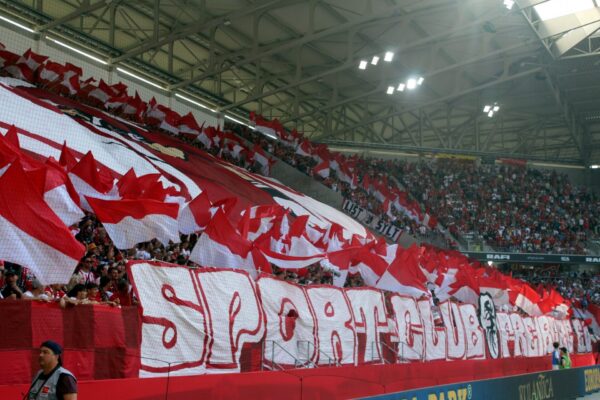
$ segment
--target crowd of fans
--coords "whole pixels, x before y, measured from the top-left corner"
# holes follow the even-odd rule
[[[292,147],[268,139],[263,135],[242,126],[231,126],[233,130],[245,138],[266,148],[276,156],[306,174],[313,176],[327,186],[368,210],[387,223],[392,223],[409,234],[425,239],[438,239],[444,236],[443,226],[458,239],[467,237],[481,240],[497,250],[530,253],[587,254],[587,239],[599,237],[600,231],[600,196],[583,188],[572,185],[568,177],[555,171],[533,169],[511,165],[479,165],[475,160],[467,159],[437,158],[418,162],[359,158],[357,168],[361,173],[357,187],[352,189],[349,184],[338,179],[334,171],[325,179],[312,173],[317,161],[311,157],[297,154]],[[397,179],[421,204],[423,209],[436,216],[442,224],[432,231],[425,225],[406,214],[393,209],[389,212],[383,209],[383,204],[359,184],[367,178],[373,182],[384,177]],[[453,248],[456,244],[446,237],[445,247]],[[443,241],[437,240],[433,244],[444,245]]]
[[[578,301],[581,308],[586,309],[589,304],[593,304],[600,305],[600,274],[589,271],[583,271],[579,272],[568,270],[557,265],[536,266],[528,265],[510,265],[503,271],[506,273],[511,273],[513,277],[522,279],[528,282],[532,287],[540,289],[553,288],[557,290],[564,298]]]
[[[226,128],[331,188],[383,220],[414,236],[451,248],[457,245],[445,236],[441,225],[458,237],[472,233],[499,249],[526,252],[585,253],[585,243],[592,231],[598,230],[600,200],[596,195],[571,185],[567,177],[556,173],[509,166],[477,165],[471,161],[440,159],[411,163],[405,161],[358,158],[356,168],[360,172],[358,184],[354,187],[338,178],[334,169],[326,179],[314,174],[315,159],[297,154],[293,147],[268,139],[263,135],[239,125],[231,125]],[[111,306],[127,306],[137,304],[125,270],[127,260],[159,260],[199,268],[188,258],[197,239],[197,235],[181,236],[181,243],[164,246],[156,240],[140,244],[134,249],[120,251],[116,249],[99,221],[92,214],[88,214],[73,230],[77,239],[86,245],[88,250],[68,284],[43,287],[27,268],[5,262],[0,267],[0,296],[4,298],[57,301],[64,307],[80,304],[105,304]],[[422,206],[422,210],[432,213],[443,223],[433,230],[410,215],[393,209],[385,211],[382,203],[361,185],[365,180],[378,181],[384,178],[389,182],[399,181]],[[547,283],[557,285],[566,298],[586,298],[588,302],[599,302],[598,276],[567,277]],[[272,267],[275,276],[300,285],[333,283],[333,274],[316,264],[299,272]],[[263,167],[242,153],[234,154],[216,146],[205,148],[201,142],[185,136],[176,136],[181,140],[205,150],[215,156],[255,173],[261,173]],[[360,274],[350,274],[346,282],[347,287],[364,286]],[[115,109],[112,114],[125,119],[133,119],[134,115],[122,113]],[[173,136],[170,132],[155,125],[148,128]],[[76,98],[85,104],[87,98]],[[94,101],[88,105],[98,106]]]
[[[361,171],[358,184],[354,188],[347,182],[341,180],[337,175],[335,170],[330,170],[329,176],[324,178],[314,172],[314,167],[319,163],[312,157],[298,154],[294,148],[277,141],[269,139],[264,135],[241,125],[227,123],[225,128],[233,131],[253,144],[257,144],[281,160],[294,167],[303,173],[312,177],[331,189],[339,193],[346,199],[350,200],[361,207],[367,210],[386,224],[391,224],[417,239],[447,248],[456,248],[456,243],[444,235],[441,227],[437,227],[433,230],[425,224],[421,223],[417,219],[397,210],[393,207],[388,212],[384,208],[384,204],[375,197],[372,192],[366,190],[361,183],[368,174],[370,181],[378,181],[384,177],[390,178],[388,172],[393,165],[392,161],[374,159],[358,158],[356,170]]]
[[[473,161],[462,161],[447,159],[436,159],[429,162],[410,163],[401,161],[395,163],[395,175],[408,188],[434,213],[448,230],[457,235],[470,234],[480,238],[497,250],[531,253],[587,254],[586,241],[592,237],[597,237],[600,224],[600,197],[584,188],[573,186],[566,175],[553,171],[533,169],[509,165],[478,165]]]

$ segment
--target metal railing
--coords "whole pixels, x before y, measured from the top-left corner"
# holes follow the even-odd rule
[[[261,370],[267,369],[272,370],[276,367],[282,371],[286,369],[278,364],[275,360],[275,349],[277,348],[281,351],[288,355],[294,362],[294,368],[316,368],[317,366],[310,360],[302,361],[292,354],[286,349],[277,342],[272,340],[265,340],[263,343],[263,353],[262,357]],[[269,351],[269,343],[270,345],[271,358],[268,365],[265,360],[266,351]]]
[[[310,362],[311,346],[314,354],[315,350],[319,356],[319,360],[323,355],[327,359],[329,367],[334,366],[340,366],[340,363],[334,358],[333,358],[319,349],[316,349],[312,341],[298,341],[297,346],[299,354],[302,354],[301,351],[304,343],[306,343],[306,356],[307,354],[306,360]]]

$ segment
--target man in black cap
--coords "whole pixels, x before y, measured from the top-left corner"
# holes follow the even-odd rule
[[[77,381],[73,374],[62,366],[61,353],[62,355],[62,349],[60,345],[54,341],[48,340],[41,344],[40,349],[39,362],[41,369],[35,376],[27,394],[27,399],[32,400],[42,399],[57,400],[77,400]]]

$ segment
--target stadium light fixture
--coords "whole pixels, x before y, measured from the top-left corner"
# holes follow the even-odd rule
[[[393,94],[395,89],[394,86],[388,86],[386,94],[387,93],[389,95]]]
[[[424,77],[420,76],[417,80],[417,85],[421,86],[422,85],[424,81]]]
[[[0,15],[0,20],[2,20],[21,29],[31,33],[32,33],[36,32],[32,29],[13,20]]]
[[[414,90],[417,86],[417,79],[413,78],[409,78],[407,81],[406,85],[408,90]]]
[[[483,109],[483,112],[486,113],[489,118],[492,118],[500,109],[500,107],[496,102],[492,104],[485,105]]]
[[[592,165],[590,165],[590,169],[600,169],[600,165],[596,164]]]
[[[406,87],[405,83],[400,83],[397,88],[398,91],[402,92],[404,91]]]
[[[192,99],[182,95],[178,93],[175,93],[175,96],[184,100],[199,107],[206,109],[214,113],[217,113],[217,111],[207,106]]]
[[[359,64],[359,69],[361,70],[365,70],[367,67],[368,62],[365,60],[361,60]]]
[[[509,10],[511,10],[515,3],[514,0],[504,0],[503,5]]]
[[[394,53],[390,51],[389,51],[385,53],[384,60],[386,62],[390,62],[392,61],[394,57]]]
[[[48,36],[46,36],[46,39],[58,45],[68,49],[74,52],[92,60],[104,65],[108,64],[106,61],[99,58],[93,55],[79,49],[71,46],[63,42]]]
[[[372,61],[371,59],[371,64],[373,65],[377,65],[380,59],[378,56],[373,56]]]
[[[158,84],[138,75],[119,67],[115,68],[120,72],[133,78],[152,86],[162,90],[167,90],[166,88]]]
[[[248,124],[229,115],[225,114],[223,118],[228,119],[241,125],[243,125],[251,129],[251,130],[255,130],[255,127],[252,126]]]

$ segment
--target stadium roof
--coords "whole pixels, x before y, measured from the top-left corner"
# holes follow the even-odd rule
[[[279,118],[285,125],[310,135],[311,139],[331,143],[333,148],[369,148],[375,151],[432,151],[534,159],[583,165],[600,164],[600,8],[598,0],[345,0],[135,0],[0,0],[0,15],[33,29],[41,37],[48,36],[93,54],[111,66],[127,69],[175,92],[185,93],[224,114],[245,119],[252,110],[271,118]],[[491,117],[483,111],[485,106],[498,107]],[[392,61],[385,61],[387,52],[393,53]]]

